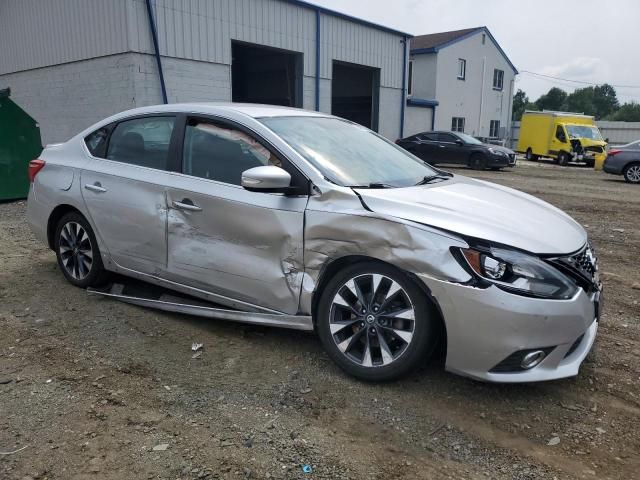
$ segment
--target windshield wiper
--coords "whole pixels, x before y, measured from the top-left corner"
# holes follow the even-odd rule
[[[434,181],[439,179],[441,180],[445,180],[452,177],[453,175],[447,172],[447,173],[442,172],[442,173],[435,174],[427,176],[426,176],[421,180],[414,185],[416,186],[428,184]]]
[[[373,182],[366,185],[352,185],[349,187],[354,188],[359,188],[364,189],[366,188],[373,189],[397,188],[396,186],[389,184],[378,182]]]

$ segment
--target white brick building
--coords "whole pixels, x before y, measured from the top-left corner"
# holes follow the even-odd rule
[[[417,36],[411,39],[407,106],[405,136],[428,130],[458,130],[477,137],[503,139],[508,138],[511,122],[514,79],[518,71],[486,27]]]
[[[409,35],[296,0],[46,0],[3,0],[0,6],[0,89],[10,87],[13,99],[40,122],[43,143],[63,141],[87,126],[111,114],[131,108],[163,102],[161,71],[168,102],[209,101],[245,101],[285,104],[332,113],[358,121],[393,139],[400,136],[404,119],[407,45]],[[152,31],[157,31],[157,52]]]

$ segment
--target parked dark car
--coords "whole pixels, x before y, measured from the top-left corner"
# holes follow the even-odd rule
[[[623,175],[626,182],[636,184],[640,184],[640,140],[625,145],[617,146],[613,146],[608,150],[608,154],[603,166],[603,170],[607,173],[619,175]]]
[[[469,135],[459,132],[433,131],[420,133],[396,141],[396,143],[415,155],[432,165],[439,164],[462,164],[478,170],[489,168],[496,170],[506,167],[514,167],[516,162],[515,152],[507,148],[501,146],[486,144]]]

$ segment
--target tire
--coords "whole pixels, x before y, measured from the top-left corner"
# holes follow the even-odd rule
[[[85,218],[77,212],[70,212],[62,217],[58,223],[55,233],[54,244],[58,264],[65,278],[73,285],[81,288],[94,287],[103,285],[109,277],[104,268],[96,239],[91,227]]]
[[[491,167],[490,169],[493,171],[502,171],[503,169],[503,167]]]
[[[317,310],[316,329],[325,350],[335,363],[350,375],[366,381],[387,381],[397,379],[411,371],[431,355],[436,344],[438,328],[437,312],[424,292],[405,274],[391,266],[371,261],[356,264],[346,268],[333,277],[328,283],[321,294]]]
[[[569,162],[569,155],[565,152],[560,152],[558,155],[557,159],[557,163],[562,166],[567,166]]]
[[[537,161],[539,158],[539,156],[532,153],[532,149],[530,148],[529,147],[526,151],[525,155],[525,159],[529,161]]]
[[[640,184],[640,163],[633,163],[628,165],[624,168],[623,173],[624,178],[627,183],[636,184]]]
[[[476,153],[472,154],[470,158],[469,165],[472,169],[477,170],[485,170],[486,168],[486,159],[482,154]]]

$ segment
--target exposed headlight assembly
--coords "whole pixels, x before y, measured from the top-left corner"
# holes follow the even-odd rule
[[[459,249],[464,261],[478,277],[493,284],[506,291],[527,296],[552,299],[568,299],[574,296],[578,288],[575,283],[558,270],[537,257],[520,252],[501,248],[492,247],[485,251],[473,249]]]
[[[493,154],[501,156],[507,156],[507,155],[504,151],[496,149],[492,147],[489,147],[488,150]]]

